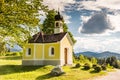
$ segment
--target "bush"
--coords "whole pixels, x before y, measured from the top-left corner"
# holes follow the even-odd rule
[[[95,72],[99,72],[103,69],[99,66],[96,66],[94,69]]]
[[[6,56],[20,56],[20,52],[10,52],[6,53],[5,57]]]
[[[19,55],[22,56],[23,54],[23,52],[19,52]]]
[[[102,70],[107,70],[106,66],[104,65],[101,66]]]
[[[111,66],[110,66],[109,62],[107,65],[107,68],[113,69],[115,67]]]
[[[86,63],[85,63],[83,67],[85,67],[82,69],[86,70],[89,70],[90,68],[90,64]]]
[[[93,64],[92,67],[93,68],[97,67],[97,64]]]
[[[75,66],[75,68],[79,68],[81,66],[80,63],[77,63]]]
[[[14,51],[13,56],[20,56],[19,52],[15,52]]]

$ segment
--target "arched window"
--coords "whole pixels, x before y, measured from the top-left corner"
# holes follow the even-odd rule
[[[59,27],[59,23],[57,21],[56,26],[57,27]]]
[[[28,56],[31,55],[31,48],[27,48],[27,52],[26,53]]]
[[[54,55],[54,48],[52,47],[50,47],[49,55],[52,56]]]

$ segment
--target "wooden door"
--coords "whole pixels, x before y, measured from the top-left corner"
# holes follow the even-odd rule
[[[65,64],[67,64],[67,54],[68,52],[66,47],[64,50],[64,52],[65,56],[64,54],[65,59],[63,60],[65,60]]]

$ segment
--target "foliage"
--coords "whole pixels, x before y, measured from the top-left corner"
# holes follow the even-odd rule
[[[91,64],[85,63],[83,67],[85,67],[82,69],[87,70],[89,70],[91,68],[90,65]]]
[[[111,66],[110,66],[109,62],[107,65],[107,68],[113,69],[115,67]]]
[[[106,65],[101,65],[102,70],[107,70],[107,69]]]
[[[43,16],[38,12],[43,11],[47,11],[47,7],[42,4],[42,0],[0,0],[0,42],[7,44],[17,44],[21,46],[22,48],[24,44],[29,38],[30,38],[32,33],[35,32],[36,26],[39,26],[40,22],[39,16]],[[2,49],[3,52],[5,50],[3,49]],[[2,46],[0,45],[0,47],[4,47]],[[1,49],[0,51],[1,52]]]
[[[110,57],[109,56],[106,60],[105,58],[97,59],[94,57],[90,58],[92,57],[87,57],[81,54],[80,56],[75,56],[74,54],[73,58],[74,56],[74,62],[80,63],[85,64],[83,63],[88,63],[93,64],[92,67],[94,67],[98,65],[101,65],[102,70],[106,70],[107,68],[111,68],[115,67],[113,68],[120,68],[120,61],[115,57],[114,56]],[[113,66],[113,67],[112,67],[112,66]]]
[[[73,58],[75,63],[82,63],[82,64],[87,63],[94,64],[91,62],[91,58],[89,57],[87,57],[81,54],[82,55],[77,56],[74,54]],[[96,58],[96,60],[97,60],[97,59]]]
[[[75,66],[75,68],[79,68],[81,66],[80,63],[77,63]]]
[[[98,59],[98,64],[103,65],[109,65],[110,67],[113,66],[115,68],[120,68],[120,64],[118,59],[116,57],[112,56],[110,58],[109,56],[106,60],[105,58],[103,59]]]
[[[22,56],[22,52],[8,52],[4,55],[7,56]]]
[[[106,59],[106,63],[109,64],[111,65],[109,66],[112,66],[116,68],[119,68],[119,65],[116,57],[112,56],[113,57],[109,57]]]
[[[22,58],[22,56],[2,56],[1,58],[0,56],[0,60],[6,60],[6,62],[4,63],[7,63],[7,61],[12,60],[10,61],[17,60],[15,61],[16,63],[18,59],[19,60],[23,59]],[[1,64],[7,65],[6,64],[2,63],[1,61]],[[19,65],[22,64],[18,62],[17,66],[19,63]],[[11,63],[12,66],[13,64],[16,65],[14,63]],[[8,64],[10,64],[9,61]]]
[[[95,64],[97,63],[97,59],[94,57],[92,57],[91,60],[92,63]]]
[[[56,14],[56,11],[54,10],[50,10],[49,10],[47,15],[46,13],[46,18],[43,23],[43,26],[41,27],[42,31],[46,34],[53,34],[54,32],[54,27],[55,19],[54,18]],[[68,31],[68,28],[66,22],[65,24],[63,19],[63,30],[64,32],[68,32],[73,42],[75,43],[76,41],[73,37],[72,33]]]
[[[74,51],[72,55],[73,63],[76,63],[76,57]]]
[[[46,16],[46,18],[43,23],[43,27],[41,27],[42,31],[46,34],[50,34],[54,33],[54,25],[55,19],[54,18],[56,14],[54,10],[49,10]]]
[[[94,68],[98,65],[96,64],[94,64],[93,63],[92,68]]]
[[[4,56],[6,52],[5,42],[0,42],[0,56]]]
[[[84,55],[80,55],[79,58],[79,59],[81,63],[84,62],[85,62],[85,58]]]
[[[97,65],[98,66],[94,67],[94,71],[97,72],[99,72],[103,69],[101,67]]]
[[[106,63],[106,59],[104,58],[102,59],[98,59],[98,62],[97,63],[101,65],[105,65]]]

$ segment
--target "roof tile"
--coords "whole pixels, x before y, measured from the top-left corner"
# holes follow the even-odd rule
[[[29,43],[51,43],[61,41],[63,37],[68,33],[66,32],[55,34],[46,35],[45,33],[45,35],[40,32],[38,33],[34,35],[33,35],[32,39],[29,40]]]

